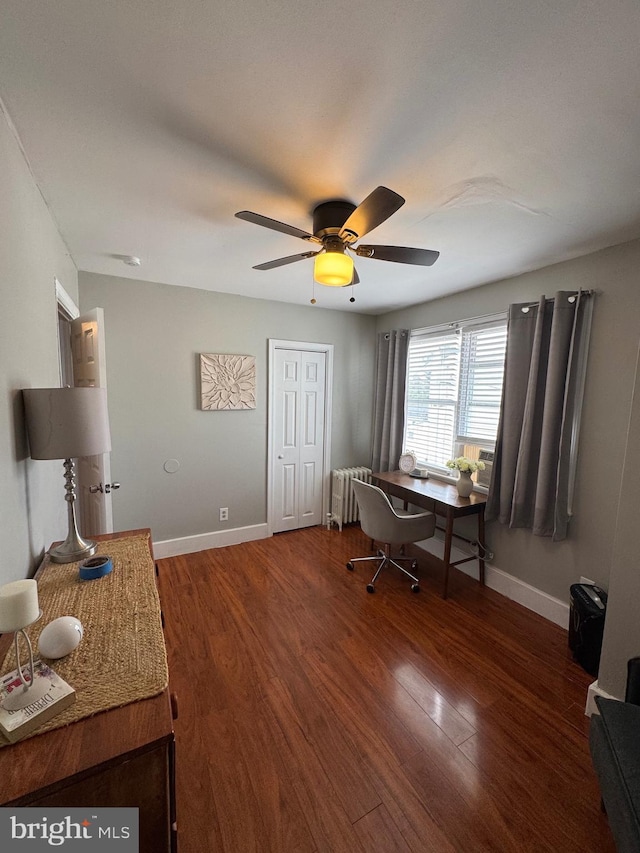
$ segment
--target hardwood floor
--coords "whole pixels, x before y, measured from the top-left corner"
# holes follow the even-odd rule
[[[588,721],[583,712],[590,677],[570,659],[565,631],[454,571],[448,600],[441,599],[442,569],[427,557],[420,559],[421,593],[415,596],[400,573],[386,572],[373,596],[364,590],[371,572],[360,564],[352,574],[344,566],[349,557],[369,554],[369,541],[356,526],[340,532],[317,527],[251,543],[158,561],[172,688],[178,697],[177,742],[177,798],[180,853],[295,853],[309,851],[385,853],[395,851],[555,851],[614,851],[588,752]]]

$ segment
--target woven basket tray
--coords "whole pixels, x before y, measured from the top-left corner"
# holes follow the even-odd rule
[[[111,556],[114,568],[108,576],[85,582],[79,579],[78,563],[56,564],[47,561],[37,579],[40,606],[43,612],[41,619],[27,630],[37,657],[37,643],[41,630],[53,619],[60,616],[76,616],[84,626],[84,636],[78,648],[65,658],[49,662],[56,672],[76,690],[76,702],[34,731],[30,736],[66,725],[105,710],[157,695],[168,686],[168,670],[154,566],[146,534],[99,543],[96,554]],[[17,667],[13,643],[0,668],[1,675]],[[24,665],[26,654],[21,644],[21,660]],[[0,746],[7,745],[7,741],[0,735]]]

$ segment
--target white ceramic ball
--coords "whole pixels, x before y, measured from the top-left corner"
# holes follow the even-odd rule
[[[70,616],[63,616],[55,619],[45,626],[40,635],[38,642],[39,651],[42,656],[49,659],[59,659],[69,654],[77,648],[83,636],[83,626],[77,618]]]

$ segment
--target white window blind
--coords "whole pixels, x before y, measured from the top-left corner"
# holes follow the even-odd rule
[[[408,357],[404,447],[416,453],[419,463],[446,470],[445,464],[464,445],[478,445],[492,448],[495,442],[499,418],[506,340],[506,318],[486,323],[470,323],[454,328],[421,331],[411,335]]]
[[[459,411],[457,440],[469,444],[495,444],[499,419],[506,343],[506,324],[464,329],[462,333],[461,348]]]
[[[450,456],[456,433],[459,371],[460,363],[460,333],[457,329],[444,332],[436,332],[412,337],[409,344],[404,446],[415,453],[419,461],[442,466]]]

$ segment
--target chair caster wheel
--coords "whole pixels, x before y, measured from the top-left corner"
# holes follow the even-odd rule
[[[368,585],[367,583],[366,589],[368,593],[375,593],[375,588],[373,584],[369,583]]]
[[[413,584],[411,587],[411,591],[414,593],[418,593],[420,592],[420,588],[418,584]]]
[[[354,571],[354,567],[353,563],[349,561],[349,562],[346,563],[346,568],[350,571]]]

